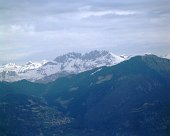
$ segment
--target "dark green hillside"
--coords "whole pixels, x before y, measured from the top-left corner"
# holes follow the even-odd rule
[[[170,60],[157,57],[153,55],[147,55],[145,56],[136,56],[115,66],[109,67],[103,67],[95,69],[75,75],[71,75],[66,77],[60,78],[55,81],[45,85],[41,84],[31,83],[25,80],[13,83],[8,83],[4,82],[0,83],[0,135],[14,135],[21,136],[24,132],[26,136],[36,135],[39,136],[43,135],[72,136],[106,136],[110,135],[117,136],[170,136],[170,77],[169,79],[170,71]]]
[[[11,83],[5,82],[0,82],[0,92],[1,96],[3,94],[18,93],[31,95],[41,95],[45,93],[46,91],[46,85],[43,84],[33,83],[26,80],[22,80],[20,81]]]

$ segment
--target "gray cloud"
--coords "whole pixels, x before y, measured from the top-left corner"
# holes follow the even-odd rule
[[[45,58],[52,59],[61,54],[71,51],[77,51],[82,52],[97,49],[105,49],[113,51],[116,54],[138,54],[149,52],[160,55],[165,54],[170,54],[170,7],[169,9],[170,2],[167,0],[123,0],[110,0],[106,1],[98,0],[86,0],[82,1],[78,0],[35,0],[0,0],[0,63],[5,63],[10,61],[19,62],[24,62],[28,60],[40,60]]]

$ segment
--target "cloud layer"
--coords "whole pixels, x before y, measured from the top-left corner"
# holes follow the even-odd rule
[[[170,2],[167,0],[123,0],[110,0],[106,1],[98,0],[87,0],[83,1],[79,0],[61,0],[63,1],[55,0],[13,0],[1,0],[0,5],[0,64],[12,61],[17,62],[24,62],[29,60],[33,60],[37,61],[45,58],[50,59],[54,58],[58,55],[71,51],[76,51],[83,52],[95,49],[104,49],[112,51],[117,54],[141,54],[146,52],[150,52],[159,55],[170,54],[170,7],[169,9]]]

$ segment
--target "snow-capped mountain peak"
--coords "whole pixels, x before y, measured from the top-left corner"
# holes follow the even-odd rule
[[[45,60],[42,60],[41,65],[43,65],[47,63],[49,61]]]
[[[25,64],[27,65],[32,65],[33,63],[34,62],[30,61]]]
[[[3,66],[6,68],[14,68],[19,67],[14,63],[9,63]]]
[[[111,66],[121,62],[125,60],[125,58],[121,56],[118,56],[111,52],[107,51],[101,51],[95,50],[90,52],[82,54],[83,53],[77,53],[73,52],[69,53],[56,57],[53,61],[49,61],[43,60],[43,61],[39,63],[30,61],[23,65],[17,65],[13,63],[11,63],[4,65],[0,66],[0,81],[11,81],[9,82],[25,79],[31,81],[40,81],[47,82],[55,80],[56,78],[70,74],[74,74],[89,70],[97,67],[106,66]]]
[[[80,53],[71,52],[57,57],[54,59],[54,61],[59,63],[63,63],[67,61],[69,60],[67,59],[76,59],[81,58],[82,54]]]

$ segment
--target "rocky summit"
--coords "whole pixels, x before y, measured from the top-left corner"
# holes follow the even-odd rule
[[[17,65],[13,63],[11,63],[4,65],[0,66],[0,81],[4,81],[11,82],[17,81],[25,79],[29,81],[36,82],[40,82],[45,83],[53,81],[58,78],[61,77],[71,74],[75,74],[103,66],[111,66],[119,63],[127,59],[127,57],[125,58],[122,56],[118,56],[113,54],[113,53],[106,51],[99,51],[95,50],[85,54],[77,53],[71,52],[73,53],[68,53],[64,55],[56,57],[53,61],[43,61],[39,63],[34,63],[30,61],[24,65]]]

